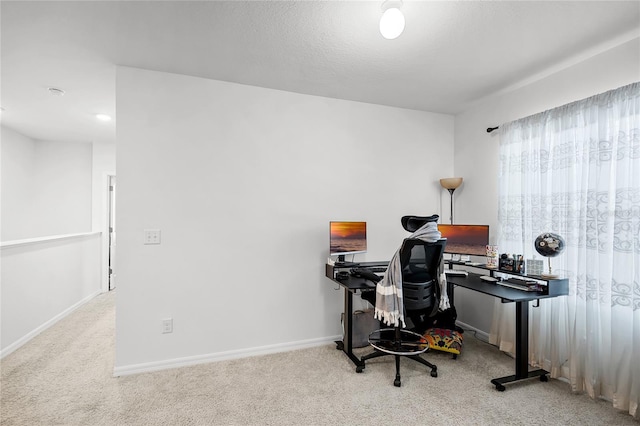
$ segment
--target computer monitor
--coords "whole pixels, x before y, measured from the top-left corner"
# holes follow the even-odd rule
[[[339,263],[345,261],[344,255],[348,254],[365,253],[367,249],[366,226],[366,222],[362,221],[330,221],[330,255],[337,255]]]
[[[438,228],[443,238],[447,238],[445,253],[451,254],[485,256],[486,254],[486,247],[489,243],[489,225],[456,225],[438,224]]]

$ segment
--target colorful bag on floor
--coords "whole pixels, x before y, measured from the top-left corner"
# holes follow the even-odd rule
[[[431,328],[425,331],[424,336],[429,345],[430,349],[448,352],[457,355],[461,353],[463,342],[463,334],[458,332],[459,331],[443,328]]]

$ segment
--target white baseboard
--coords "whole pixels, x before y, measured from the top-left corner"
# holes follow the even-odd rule
[[[206,363],[264,355],[314,347],[321,346],[334,341],[342,339],[342,336],[336,336],[305,340],[272,345],[221,352],[181,358],[177,358],[153,362],[120,366],[114,367],[113,375],[116,377],[156,371],[196,365]]]
[[[475,337],[487,343],[489,343],[489,334],[465,323],[460,321],[456,321],[456,324],[465,330],[469,330],[474,332],[475,333]]]
[[[0,359],[1,359],[18,349],[39,334],[70,314],[90,300],[102,293],[102,291],[98,290],[63,311],[16,341],[0,351]]]

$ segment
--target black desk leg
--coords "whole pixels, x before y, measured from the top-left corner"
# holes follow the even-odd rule
[[[345,295],[344,304],[344,311],[343,320],[345,333],[342,341],[335,341],[338,350],[342,350],[352,361],[357,367],[363,364],[358,357],[353,354],[352,347],[352,337],[353,329],[352,331],[353,300],[353,293],[344,288]]]
[[[547,381],[547,371],[540,369],[528,371],[528,325],[529,305],[528,301],[516,302],[516,339],[515,368],[515,375],[507,376],[491,380],[491,383],[494,384],[497,390],[501,391],[505,390],[504,384],[530,378],[539,377],[541,381]]]
[[[516,332],[516,378],[524,378],[528,368],[528,324],[529,302],[516,302]]]
[[[454,285],[450,282],[447,279],[447,293],[449,301],[449,303],[451,307],[455,307],[454,298]]]

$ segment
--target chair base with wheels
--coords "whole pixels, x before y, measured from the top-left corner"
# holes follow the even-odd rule
[[[357,366],[356,372],[361,373],[365,367],[366,360],[391,355],[395,356],[396,372],[394,383],[396,387],[401,387],[400,364],[400,358],[401,356],[411,359],[424,365],[430,368],[432,377],[437,377],[437,367],[419,356],[428,350],[429,346],[424,337],[417,333],[397,327],[381,329],[374,332],[369,336],[369,342],[375,351],[366,355],[361,358],[361,365]]]

